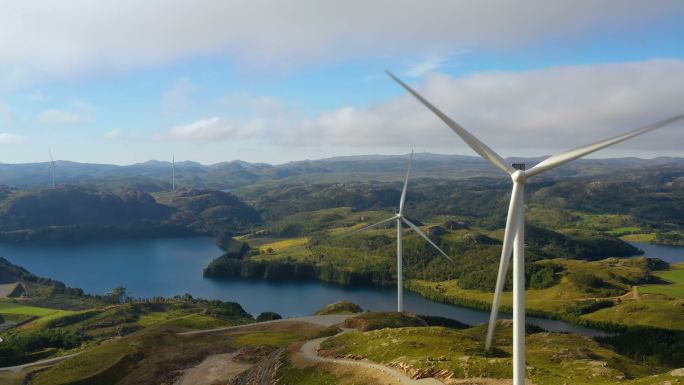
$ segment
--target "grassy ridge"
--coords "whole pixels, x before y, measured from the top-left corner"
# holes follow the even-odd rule
[[[165,301],[130,303],[77,312],[38,308],[14,307],[15,311],[31,312],[42,316],[23,326],[5,331],[0,334],[5,341],[0,346],[0,360],[3,365],[14,365],[65,354],[83,347],[90,347],[111,339],[129,335],[138,331],[162,327],[177,330],[197,329],[242,324],[254,320],[238,304],[216,301],[190,300],[170,300]],[[122,354],[112,358],[117,361],[126,355]]]
[[[459,330],[431,327],[374,330],[366,332],[351,332],[331,338],[322,344],[323,353],[330,356],[366,359],[402,369],[412,376],[419,378],[434,376],[445,378],[510,378],[512,369],[511,356],[510,322],[500,322],[495,338],[496,351],[486,353],[484,346],[485,327],[481,327]],[[527,336],[527,350],[528,377],[537,384],[560,385],[569,383],[576,384],[641,384],[654,379],[650,376],[668,370],[654,365],[648,367],[636,362],[588,338],[570,334],[546,333],[536,333]],[[675,378],[663,373],[659,378]]]
[[[152,383],[173,383],[177,378],[177,370],[194,366],[210,355],[231,352],[242,348],[267,346],[274,347],[283,347],[312,338],[322,327],[295,324],[271,325],[267,328],[259,325],[219,334],[204,334],[189,336],[180,336],[176,334],[177,329],[165,324],[157,324],[118,339],[112,340],[91,348],[85,353],[68,360],[36,375],[33,384],[39,385],[96,384],[100,385]],[[317,378],[319,373],[313,373]]]
[[[541,265],[552,264],[561,267],[558,283],[546,289],[527,289],[526,294],[526,311],[528,315],[562,319],[583,325],[613,329],[617,327],[636,326],[641,325],[684,330],[684,308],[678,300],[662,296],[644,295],[634,294],[633,287],[650,280],[652,261],[645,258],[636,258],[627,260],[612,259],[590,262],[559,259],[534,262]],[[485,310],[491,309],[492,293],[460,288],[458,280],[435,282],[421,280],[410,280],[405,287],[433,300]],[[501,310],[510,312],[512,308],[512,297],[510,292],[504,292],[501,301]],[[653,274],[662,274],[667,271],[657,271]]]

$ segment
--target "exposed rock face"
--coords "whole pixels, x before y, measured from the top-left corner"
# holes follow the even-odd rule
[[[680,377],[684,377],[684,368],[681,368],[670,371],[669,373],[671,376]]]

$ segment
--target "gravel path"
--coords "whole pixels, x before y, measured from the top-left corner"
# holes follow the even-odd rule
[[[339,365],[352,365],[367,369],[378,371],[385,375],[390,377],[398,383],[402,385],[444,385],[444,383],[434,378],[428,378],[416,380],[409,377],[404,373],[396,369],[365,361],[360,361],[345,359],[337,359],[322,357],[317,354],[317,349],[321,342],[329,337],[325,337],[309,341],[302,346],[301,351],[302,355],[307,359],[315,362],[328,363]]]
[[[77,355],[81,353],[76,353],[54,358],[38,361],[33,362],[21,365],[0,368],[0,371],[7,371],[18,372],[26,368],[34,366],[45,365],[50,365],[55,364]]]
[[[307,322],[326,327],[341,323],[348,318],[354,316],[354,314],[342,314],[338,315],[311,316],[290,318],[256,323],[252,323],[240,325],[193,331],[178,333],[178,335],[194,335],[213,332],[237,329],[259,325],[265,325],[273,323],[288,322],[294,321],[299,322]],[[18,372],[28,367],[40,365],[52,365],[77,355],[78,353],[63,356],[10,367],[0,367],[0,371],[7,371]]]
[[[211,385],[220,381],[224,382],[232,379],[243,372],[251,368],[254,365],[246,363],[233,361],[233,358],[240,352],[233,352],[231,353],[219,354],[208,356],[198,365],[185,371],[184,375],[174,384],[177,385]]]
[[[380,372],[380,374],[391,378],[400,385],[444,385],[444,383],[434,378],[429,378],[414,380],[399,370],[371,362],[322,357],[317,354],[317,349],[321,342],[329,337],[307,341],[301,348],[301,353],[307,360],[338,365],[347,365],[356,366],[368,370]],[[216,379],[217,375],[221,377],[226,374],[224,370],[235,376],[235,371],[244,371],[251,366],[234,365],[232,359],[235,353],[210,356],[198,366],[189,370],[176,384],[180,385],[193,384],[201,384],[210,379]],[[188,336],[237,329],[259,325],[286,322],[305,322],[327,327],[338,324],[355,315],[351,314],[298,317],[263,322],[178,333],[178,335]],[[55,364],[79,354],[78,353],[11,367],[0,368],[0,370],[18,372],[30,366]]]

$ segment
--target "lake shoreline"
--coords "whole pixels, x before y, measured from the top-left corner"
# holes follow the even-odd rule
[[[188,293],[197,298],[216,299],[241,303],[250,314],[258,314],[263,311],[274,311],[286,317],[309,314],[321,307],[340,300],[347,300],[357,303],[365,309],[381,311],[394,311],[396,307],[396,285],[343,285],[315,280],[293,282],[292,280],[267,281],[261,279],[247,280],[238,278],[224,279],[203,278],[201,272],[206,265],[222,252],[216,245],[215,238],[205,237],[182,238],[119,240],[53,245],[32,245],[0,244],[0,255],[40,276],[47,276],[63,282],[69,286],[83,288],[87,293],[103,294],[118,286],[124,286],[135,297],[147,298],[158,297],[171,297]],[[438,315],[456,319],[472,325],[488,322],[489,306],[456,306],[451,302],[428,298],[410,290],[405,291],[405,307],[408,311],[420,314]],[[581,324],[574,320],[543,314],[544,318],[528,312],[530,319],[538,319],[541,327],[555,331],[581,331],[584,335],[590,332],[581,328]],[[593,331],[611,329],[605,325],[597,325]]]

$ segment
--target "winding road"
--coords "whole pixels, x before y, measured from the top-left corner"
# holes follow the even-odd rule
[[[361,361],[346,359],[339,359],[323,357],[317,354],[317,350],[322,341],[330,337],[325,337],[307,341],[301,348],[301,354],[306,360],[318,363],[324,363],[336,365],[355,366],[372,371],[377,371],[381,375],[391,378],[397,383],[403,385],[444,385],[444,383],[434,378],[428,378],[416,380],[409,377],[402,371],[382,365],[365,361]],[[285,322],[306,322],[321,326],[327,327],[339,324],[354,316],[354,314],[341,314],[337,315],[312,316],[291,318],[240,325],[201,330],[197,330],[178,333],[178,335],[187,336],[231,330],[260,325]],[[12,371],[17,372],[32,366],[56,364],[79,354],[79,353],[72,354],[17,366],[0,368],[0,371]],[[192,378],[192,372],[188,372],[187,376]],[[346,330],[342,333],[350,331]]]
[[[325,337],[308,341],[302,346],[301,351],[302,355],[308,360],[316,362],[327,363],[337,365],[350,365],[360,367],[366,369],[378,371],[382,374],[390,377],[398,383],[402,385],[444,385],[444,383],[434,378],[427,378],[416,380],[409,377],[403,372],[399,370],[382,365],[369,362],[346,359],[338,359],[322,357],[317,354],[317,350],[320,344],[329,337]]]
[[[22,370],[33,366],[52,365],[58,363],[75,356],[81,353],[75,353],[49,359],[38,361],[33,362],[21,365],[6,367],[1,367],[0,371],[7,371],[18,372]]]

